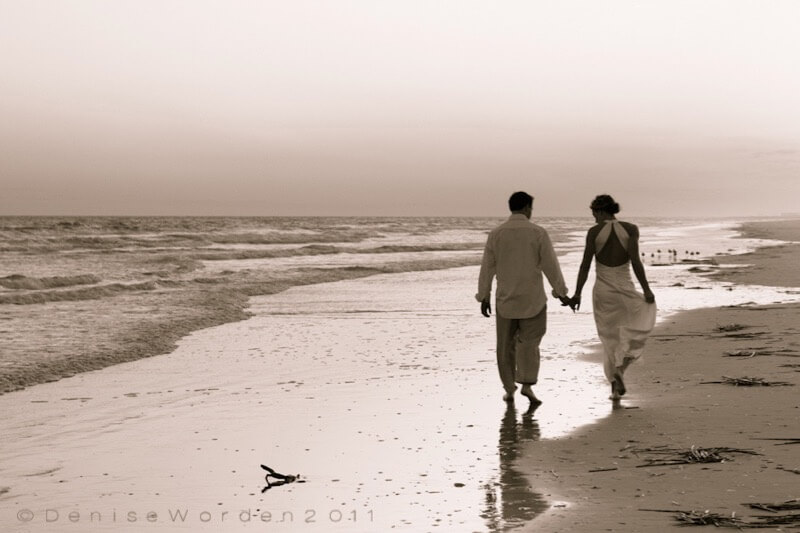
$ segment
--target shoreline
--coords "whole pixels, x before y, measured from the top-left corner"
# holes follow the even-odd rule
[[[11,342],[0,362],[0,395],[126,362],[168,354],[174,350],[181,339],[199,330],[250,318],[249,303],[252,297],[278,293],[293,286],[359,278],[411,270],[427,271],[479,264],[479,257],[472,262],[453,258],[441,263],[430,263],[423,260],[415,266],[401,263],[317,273],[314,279],[285,279],[276,284],[272,279],[236,280],[234,276],[209,277],[200,270],[181,281],[179,290],[169,283],[155,278],[147,280],[151,290],[121,293],[100,299],[76,302],[69,300],[34,304],[37,309],[25,310],[10,304],[3,318],[9,327],[30,339],[42,339],[37,345]],[[74,317],[76,312],[82,313],[82,323],[76,324]]]
[[[357,279],[386,274],[405,272],[406,264],[398,263],[375,267],[368,267],[324,273],[314,280],[287,279],[278,286],[267,283],[255,283],[243,286],[236,285],[219,290],[190,290],[180,294],[169,294],[169,288],[162,294],[152,296],[173,312],[167,315],[159,311],[159,305],[155,304],[152,313],[98,326],[92,332],[95,336],[91,345],[73,331],[77,328],[72,322],[56,325],[48,332],[59,347],[46,346],[43,351],[52,351],[61,357],[38,359],[34,365],[19,361],[7,361],[0,376],[0,396],[40,384],[54,382],[83,373],[104,369],[115,365],[152,357],[167,355],[175,350],[182,338],[204,329],[246,320],[253,316],[249,310],[252,298],[280,293],[294,287]],[[445,263],[418,266],[412,270],[422,272],[464,267],[463,261],[453,260]],[[97,300],[98,310],[88,311],[102,315],[101,305],[125,306],[127,296],[117,295],[112,300]],[[56,316],[66,313],[60,307],[61,302],[51,300],[40,312]],[[63,353],[58,351],[65,344],[75,345]],[[99,319],[106,320],[113,318],[108,314]]]
[[[704,510],[747,519],[759,514],[742,503],[775,503],[797,498],[799,464],[796,449],[768,439],[800,437],[796,429],[800,414],[798,395],[800,355],[800,303],[757,306],[746,305],[695,309],[677,314],[655,328],[643,358],[627,372],[628,394],[610,416],[563,438],[525,443],[517,467],[551,503],[550,509],[527,524],[521,531],[621,531],[656,532],[680,525],[673,517],[680,511]],[[741,256],[717,256],[719,263],[743,265],[732,269],[721,268],[709,274],[714,280],[766,285],[780,282],[787,295],[797,295],[800,279],[795,267],[800,250],[798,243],[764,247]],[[677,449],[724,447],[752,451],[760,455],[732,453],[723,463],[642,466],[655,456],[645,450],[661,446]],[[744,237],[796,240],[800,232],[800,221],[746,222],[741,227]],[[791,386],[747,387],[705,382],[720,381],[722,377],[760,377],[771,382],[787,382]],[[743,325],[740,331],[721,331],[719,326]],[[755,354],[751,357],[726,356],[726,352]],[[592,356],[600,366],[602,354]]]

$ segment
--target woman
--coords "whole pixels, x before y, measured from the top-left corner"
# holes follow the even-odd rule
[[[639,231],[636,225],[620,221],[614,218],[621,208],[610,195],[598,195],[591,204],[592,213],[597,224],[588,231],[583,259],[579,271],[575,294],[571,299],[571,308],[576,309],[580,307],[582,290],[587,280],[592,260],[596,258],[596,280],[593,292],[593,304],[596,327],[605,351],[604,372],[612,387],[611,400],[618,400],[626,391],[623,376],[627,367],[641,355],[647,337],[654,326],[656,313],[655,298],[649,286],[639,252]],[[643,295],[636,291],[631,276],[631,267],[643,290]]]

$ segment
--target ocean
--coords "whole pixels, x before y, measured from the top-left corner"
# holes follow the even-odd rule
[[[479,264],[487,232],[504,218],[434,217],[383,218],[367,217],[1,217],[0,222],[0,325],[4,339],[0,359],[0,393],[114,364],[172,351],[177,340],[194,330],[247,318],[250,297],[278,293],[291,287],[384,274],[446,269]],[[640,225],[642,253],[656,287],[686,283],[687,270],[702,275],[705,263],[718,253],[743,253],[765,243],[737,238],[736,220],[712,220],[648,218],[629,220]],[[560,256],[568,285],[572,286],[586,230],[593,224],[590,218],[533,218],[548,230]],[[687,303],[683,292],[678,301],[660,307],[674,310],[717,303],[698,293],[698,300]],[[475,286],[464,286],[464,298],[472,299]]]

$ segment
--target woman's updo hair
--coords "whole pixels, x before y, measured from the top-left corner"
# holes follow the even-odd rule
[[[599,195],[595,197],[591,204],[591,209],[601,211],[613,215],[620,211],[620,207],[618,203],[614,201],[613,197],[603,194],[605,195]]]

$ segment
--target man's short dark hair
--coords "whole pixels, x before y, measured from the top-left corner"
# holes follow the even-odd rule
[[[533,197],[525,192],[521,191],[517,191],[511,195],[508,201],[510,211],[519,211],[527,207],[532,206],[533,201]]]

